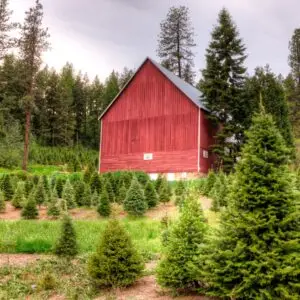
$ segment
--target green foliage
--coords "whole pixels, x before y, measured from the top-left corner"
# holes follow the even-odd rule
[[[69,258],[67,259],[74,257],[78,254],[78,247],[76,238],[76,234],[71,218],[66,214],[65,214],[62,221],[61,230],[60,236],[55,247],[54,251],[57,256],[62,257]]]
[[[83,201],[83,205],[88,206],[86,207],[90,207],[92,204],[92,199],[91,199],[92,197],[91,190],[89,185],[85,184],[84,188]]]
[[[53,217],[53,218],[57,218],[60,214],[60,210],[59,206],[58,197],[57,193],[55,189],[53,189],[52,193],[51,191],[50,201],[47,208],[47,215]]]
[[[124,183],[123,183],[120,188],[119,191],[117,198],[117,203],[121,204],[123,203],[125,199],[127,194],[127,190]]]
[[[85,183],[82,181],[77,181],[74,188],[75,192],[75,201],[78,206],[83,206],[84,204],[84,199]]]
[[[96,191],[99,195],[101,192],[102,187],[100,178],[98,174],[99,173],[94,172],[91,177],[90,183],[91,189],[91,191],[92,193]]]
[[[271,116],[261,112],[253,120],[253,124],[247,134],[247,142],[243,149],[241,157],[237,165],[233,181],[230,185],[228,208],[222,214],[220,227],[212,241],[205,257],[203,258],[206,282],[209,288],[209,294],[226,298],[243,299],[298,299],[300,294],[299,277],[300,264],[299,223],[299,210],[297,206],[299,202],[295,194],[291,175],[288,169],[288,149]]]
[[[168,182],[164,177],[161,182],[161,184],[159,190],[159,201],[163,203],[166,203],[170,201],[171,199],[171,197],[170,186]]]
[[[6,209],[6,205],[4,195],[2,191],[0,189],[0,213],[4,213]]]
[[[124,209],[129,215],[134,216],[143,216],[147,209],[147,203],[144,194],[144,192],[141,187],[138,181],[134,178],[128,191],[124,202]]]
[[[165,254],[159,264],[157,271],[157,277],[158,283],[164,287],[168,287],[174,289],[187,289],[194,290],[199,287],[199,261],[202,255],[201,248],[203,247],[204,239],[207,227],[204,221],[203,213],[200,204],[192,198],[189,198],[184,205],[178,221],[174,223],[169,231]]]
[[[76,206],[75,199],[74,190],[72,185],[68,179],[64,186],[62,194],[62,197],[65,201],[66,199],[68,209],[74,208]]]
[[[155,187],[156,191],[159,195],[160,192],[160,190],[163,180],[163,176],[160,174],[159,174],[155,182]]]
[[[39,180],[38,184],[35,189],[34,194],[34,200],[36,204],[40,205],[45,203],[47,199],[44,187],[44,182],[42,176]]]
[[[101,192],[99,204],[97,208],[97,212],[102,216],[106,217],[110,216],[111,212],[111,207],[108,194],[106,190],[107,189],[103,189],[102,194]]]
[[[22,208],[26,201],[24,186],[24,183],[22,182],[18,182],[17,185],[12,201],[12,205],[16,208]]]
[[[25,182],[24,188],[25,192],[25,196],[28,197],[30,194],[34,186],[34,184],[32,178],[27,178]]]
[[[96,191],[92,194],[91,201],[91,205],[94,206],[98,206],[99,202],[99,196],[97,192]]]
[[[91,276],[99,286],[118,287],[128,286],[134,283],[141,275],[143,268],[143,263],[133,244],[129,235],[117,220],[113,219],[108,224],[101,238],[100,243],[95,253],[90,258],[88,265],[88,271]]]
[[[39,290],[51,290],[55,289],[55,288],[58,284],[56,279],[54,275],[48,272],[44,274],[43,274],[40,279],[37,286]]]
[[[216,175],[214,171],[212,170],[210,170],[207,176],[206,183],[205,181],[204,195],[206,196],[210,196],[210,193],[213,188],[214,184],[216,180]]]
[[[144,194],[148,207],[149,208],[155,207],[157,205],[159,198],[158,200],[158,196],[154,186],[152,182],[149,180],[146,185],[145,187]]]
[[[108,194],[109,200],[111,203],[115,202],[115,196],[111,182],[111,180],[110,179],[106,179],[105,182],[105,190],[106,190]]]
[[[11,181],[10,175],[4,175],[4,179],[3,177],[1,184],[1,189],[3,192],[6,201],[11,200],[12,200],[14,193]]]
[[[65,181],[63,178],[59,177],[56,179],[56,183],[55,187],[59,198],[62,198],[63,191],[64,187]]]
[[[176,184],[175,193],[176,196],[180,196],[184,194],[185,192],[185,184],[183,180],[179,180]]]
[[[38,211],[35,200],[34,201],[33,197],[29,197],[29,198],[23,207],[21,214],[22,218],[25,219],[37,219],[39,214]]]

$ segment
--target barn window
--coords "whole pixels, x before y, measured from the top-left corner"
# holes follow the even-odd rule
[[[209,154],[207,150],[203,150],[203,156],[204,158],[208,158],[209,156]]]
[[[175,181],[175,174],[173,173],[168,173],[167,176],[167,180],[170,181]]]
[[[150,173],[149,175],[151,180],[156,180],[158,178],[158,174],[156,173]]]
[[[144,160],[152,160],[153,158],[153,154],[151,153],[144,153]]]

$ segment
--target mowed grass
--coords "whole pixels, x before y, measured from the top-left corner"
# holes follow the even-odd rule
[[[36,164],[32,165],[33,164],[29,165],[27,172],[33,175],[47,175],[47,176],[51,175],[55,173],[63,172],[64,171],[64,167],[63,166],[47,165],[40,165]],[[20,168],[8,169],[4,168],[0,168],[0,174],[16,174],[22,172],[22,169]]]
[[[56,242],[59,236],[61,221],[41,221],[20,220],[16,221],[0,221],[0,253],[51,253]],[[161,225],[159,221],[143,218],[141,219],[125,219],[121,221],[131,236],[134,243],[146,260],[154,258],[159,254],[161,246],[160,238],[161,230]],[[99,220],[90,221],[88,220],[76,220],[74,224],[77,235],[80,254],[88,253],[94,251],[99,242],[102,233],[107,221]]]

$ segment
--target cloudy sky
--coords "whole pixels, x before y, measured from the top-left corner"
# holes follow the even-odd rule
[[[185,0],[46,0],[41,0],[44,6],[45,24],[50,30],[52,50],[45,54],[45,62],[50,66],[59,69],[68,61],[73,63],[76,69],[87,73],[91,77],[98,75],[103,80],[113,69],[122,70],[124,66],[135,69],[147,55],[156,59],[157,37],[160,29],[159,25],[161,20],[164,19],[171,5],[186,5],[190,8],[192,21],[195,29],[197,45],[195,63],[197,71],[205,66],[204,53],[209,41],[212,28],[216,22],[218,11],[224,6],[228,8],[238,26],[241,36],[246,44],[249,57],[246,62],[249,72],[252,73],[254,68],[268,63],[274,72],[286,75],[289,70],[287,62],[288,50],[288,42],[295,28],[300,26],[300,0]],[[10,0],[11,6],[14,11],[14,19],[22,21],[24,16],[24,11],[33,4],[35,0]]]

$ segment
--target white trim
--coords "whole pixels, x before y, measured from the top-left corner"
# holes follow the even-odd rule
[[[99,149],[99,158],[98,169],[98,173],[100,173],[101,161],[101,156],[102,150],[101,152],[102,138],[102,118],[100,121],[100,134]]]
[[[201,110],[199,107],[198,112],[198,161],[197,165],[198,173],[200,172],[200,150],[201,142],[200,144],[201,138],[200,124],[201,120]]]

